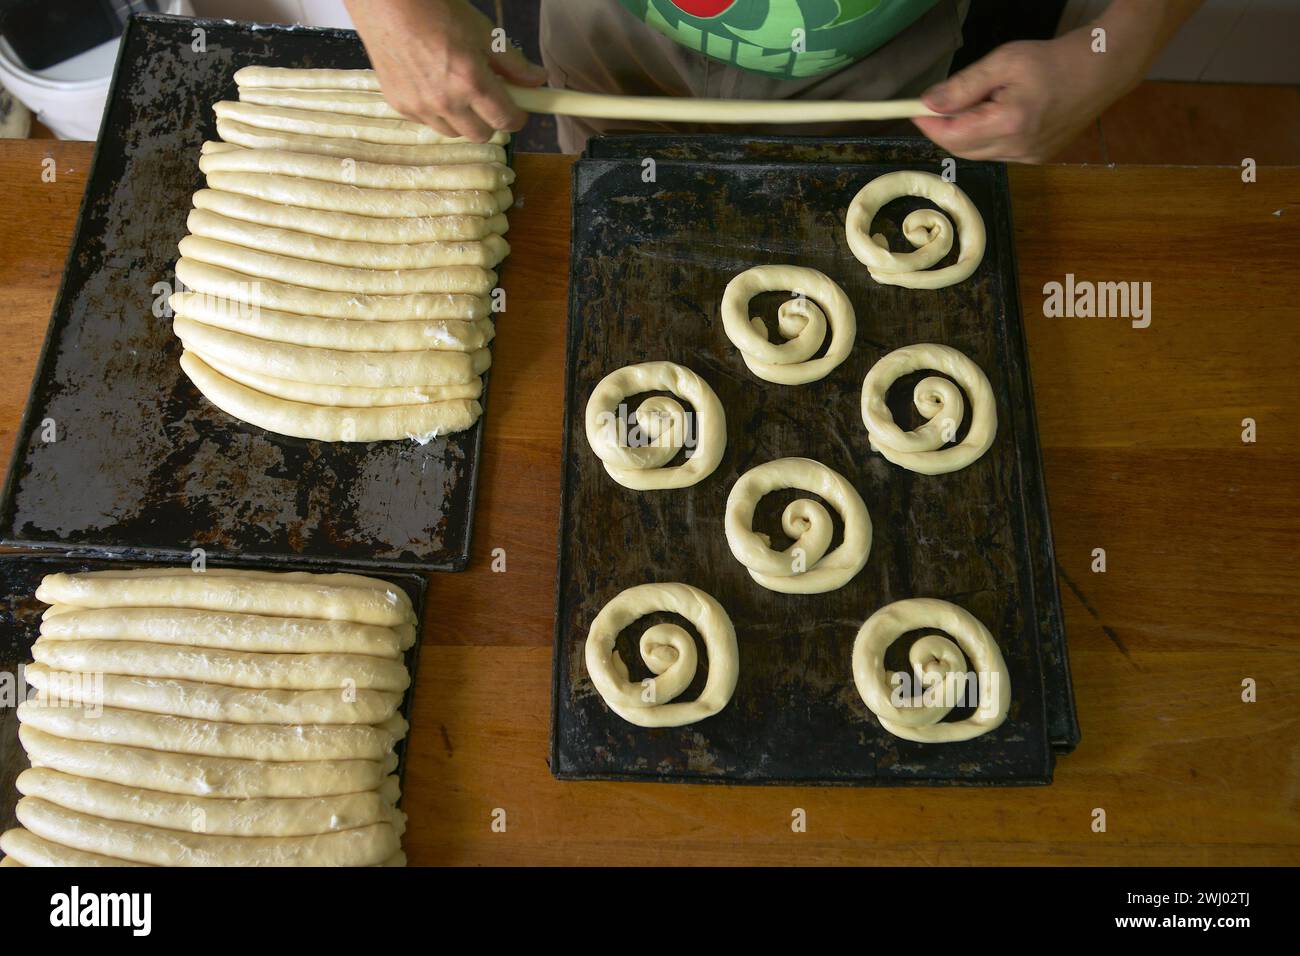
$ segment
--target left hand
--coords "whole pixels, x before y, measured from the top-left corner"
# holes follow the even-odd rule
[[[1088,32],[1079,30],[1048,41],[1017,41],[1003,46],[928,90],[921,98],[927,107],[948,116],[916,118],[912,120],[928,138],[954,155],[968,159],[1031,163],[1044,163],[1065,147],[1137,80],[1132,71],[1115,53],[1093,53]]]

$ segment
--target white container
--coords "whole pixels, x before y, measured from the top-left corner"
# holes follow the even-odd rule
[[[35,117],[61,139],[96,140],[111,81],[119,40],[114,39],[44,70],[33,71],[24,66],[4,39],[0,37],[0,83],[31,110]],[[165,7],[168,13],[193,14],[189,0],[174,0]]]

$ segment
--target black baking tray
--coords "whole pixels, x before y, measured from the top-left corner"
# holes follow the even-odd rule
[[[843,137],[756,136],[743,138],[709,135],[685,137],[654,133],[592,137],[584,158],[650,158],[720,162],[808,162],[812,163],[939,164],[954,158],[923,136]],[[1035,414],[1032,387],[1024,393],[1030,428],[1026,441],[1025,481],[1038,492],[1024,502],[1030,541],[1034,546],[1035,584],[1044,642],[1042,649],[1049,728],[1054,749],[1063,754],[1074,750],[1080,739],[1057,576],[1053,543]],[[1019,341],[1026,368],[1029,360],[1022,327],[1008,329],[1008,335]],[[1012,274],[1016,274],[1014,244],[1010,250]]]
[[[728,162],[872,163],[877,164],[934,164],[931,169],[954,158],[923,136],[863,137],[760,136],[741,138],[711,135],[685,137],[653,133],[592,137],[588,142],[586,158],[643,158]],[[1072,753],[1080,739],[1059,588],[1032,387],[1024,389],[1024,402],[1028,423],[1021,465],[1027,487],[1034,491],[1022,502],[1033,554],[1035,596],[1040,617],[1042,661],[1049,733],[1056,753]],[[1022,326],[1016,322],[1006,331],[1009,348],[1018,349],[1028,370],[1028,353]],[[1017,275],[1014,244],[1010,243],[1010,275]],[[1018,299],[1007,303],[1018,317]]]
[[[281,561],[459,571],[468,561],[484,424],[427,442],[326,443],[275,435],[233,419],[203,399],[177,365],[181,349],[167,317],[153,313],[175,283],[174,265],[194,192],[203,185],[197,157],[203,140],[216,138],[212,103],[238,96],[233,73],[248,64],[333,68],[368,67],[363,46],[352,31],[247,24],[146,14],[132,17],[123,36],[104,120],[71,248],[0,504],[0,541],[7,545],[107,555],[183,557],[198,546],[215,558],[275,564]],[[200,30],[205,49],[193,49]]]
[[[21,669],[32,660],[31,646],[39,636],[41,615],[47,606],[33,597],[41,580],[46,574],[168,566],[176,566],[175,562],[103,560],[65,555],[6,554],[0,554],[0,672],[10,682],[5,690],[19,691]],[[30,765],[19,739],[16,700],[0,700],[0,833],[17,825],[14,809],[20,796],[14,785],[17,776]],[[416,615],[416,640],[404,657],[411,680],[399,710],[410,723],[421,640],[426,579],[418,574],[407,572],[368,572],[370,576],[387,581],[401,588],[411,599]],[[399,761],[396,772],[403,785],[410,733],[394,748]],[[302,570],[316,573],[351,570],[345,567],[325,568],[314,565],[294,566],[276,563],[274,571]],[[211,562],[210,567],[220,567],[220,562]]]
[[[848,250],[842,227],[848,202],[867,180],[903,165],[936,170],[934,163],[876,163],[747,161],[743,141],[726,145],[717,161],[718,137],[675,160],[635,145],[624,156],[582,160],[575,166],[564,463],[553,695],[552,772],[562,779],[604,778],[685,782],[876,785],[921,784],[1042,784],[1050,782],[1056,752],[1078,740],[1071,706],[1050,721],[1046,667],[1059,610],[1019,305],[1005,167],[960,162],[956,179],[986,217],[990,245],[975,277],[942,291],[909,290],[876,285]],[[914,596],[945,597],[973,611],[999,638],[1012,679],[1012,708],[1006,724],[980,739],[942,746],[914,744],[885,733],[858,697],[849,672],[852,642],[861,621],[885,603]],[[695,584],[717,597],[736,622],[741,651],[739,687],[727,708],[713,718],[682,728],[647,730],[626,723],[607,709],[587,677],[581,653],[592,618],[609,599],[629,585],[670,579]],[[780,595],[758,587],[728,551],[722,529],[725,496],[740,474],[765,460],[794,455],[814,457],[848,477],[862,493],[874,520],[875,540],[867,567],[841,590],[818,596]],[[621,365],[653,359],[678,360],[707,378],[728,412],[728,450],[715,474],[689,490],[631,493],[612,482],[588,447],[582,425],[586,398],[600,377]],[[999,438],[980,462],[948,476],[921,476],[894,467],[869,450],[858,407],[862,379],[875,360],[894,347],[934,340],[960,348],[987,372],[998,404]],[[795,388],[767,385],[749,374],[716,317],[722,290],[734,274],[765,261],[815,266],[841,284],[858,309],[858,339],[850,358],[821,382]],[[620,635],[619,648],[637,680],[647,673],[634,652],[634,638],[655,615]],[[757,523],[780,539],[776,517],[793,492],[764,499]],[[891,406],[900,422],[911,421],[910,388],[918,374],[891,390]],[[899,243],[897,224],[915,203],[899,200],[877,222]],[[656,182],[642,181],[644,157],[656,156]],[[698,694],[708,669],[704,666],[681,700]],[[906,641],[891,649],[891,666],[902,666]]]

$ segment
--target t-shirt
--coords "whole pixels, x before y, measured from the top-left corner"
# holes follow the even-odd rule
[[[939,0],[618,0],[621,4],[644,22],[687,47],[712,58],[754,72],[784,78],[804,78],[834,71],[869,55],[918,19]]]

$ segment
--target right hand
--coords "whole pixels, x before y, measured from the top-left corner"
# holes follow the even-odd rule
[[[462,0],[347,0],[347,6],[379,79],[386,100],[396,111],[445,135],[481,143],[488,141],[496,130],[520,130],[528,117],[511,100],[504,83],[538,87],[546,81],[545,70],[529,61],[512,45],[503,53],[491,52],[493,22]]]

